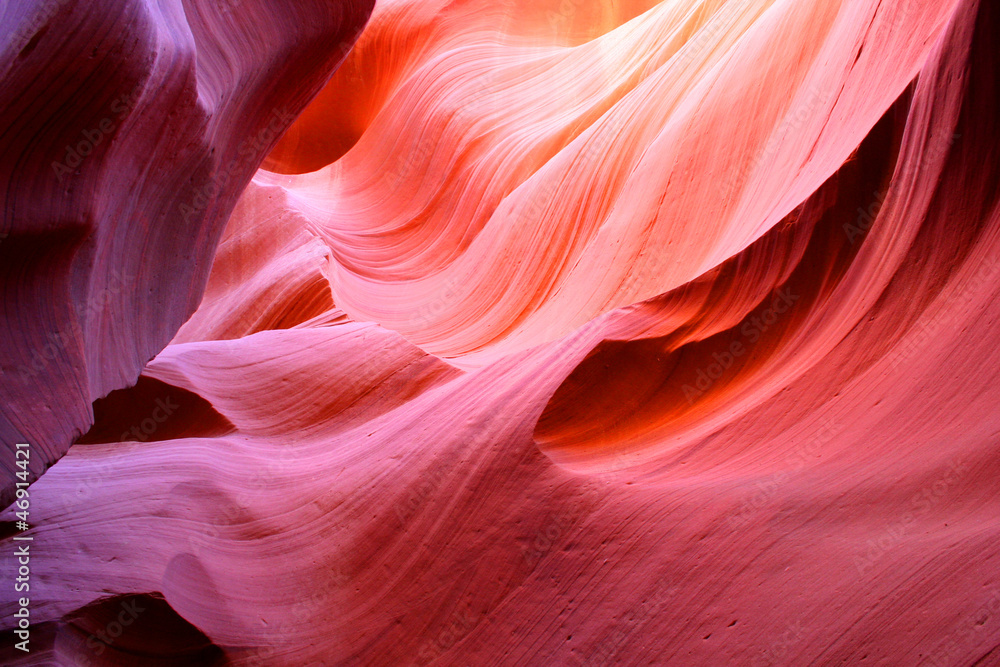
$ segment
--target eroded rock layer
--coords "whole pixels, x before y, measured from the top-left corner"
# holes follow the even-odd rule
[[[275,3],[264,0],[215,1],[99,2],[72,0],[5,3],[0,15],[7,36],[0,52],[0,183],[4,183],[0,246],[0,300],[5,324],[0,333],[0,431],[5,505],[13,498],[14,443],[35,442],[32,477],[39,475],[93,424],[92,401],[133,383],[144,365],[166,345],[199,304],[218,239],[240,193],[268,151],[346,56],[372,6],[362,0]]]
[[[37,655],[1,654],[11,664],[503,665],[1000,665],[1000,359],[999,54],[1000,8],[977,0],[785,2],[395,2],[379,3],[354,49],[246,185],[221,236],[198,308],[134,383],[96,402],[93,427],[31,489],[33,550],[54,556],[31,561]],[[130,346],[168,330],[170,309],[121,323]],[[160,267],[148,275],[175,298],[197,302],[201,292]],[[216,245],[169,237],[208,260]],[[102,374],[124,362],[107,346]],[[115,612],[136,622],[109,635]],[[38,315],[4,335],[24,335]]]

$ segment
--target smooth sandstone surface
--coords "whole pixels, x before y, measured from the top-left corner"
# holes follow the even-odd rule
[[[4,505],[13,500],[14,443],[33,443],[32,477],[42,474],[94,422],[91,404],[111,391],[134,384],[143,366],[169,342],[200,302],[217,242],[240,193],[272,146],[344,59],[372,8],[362,0],[273,3],[265,0],[118,2],[72,0],[14,1],[0,9],[5,40],[0,45],[0,181],[3,185],[3,220],[0,226],[0,293],[4,322],[0,336],[0,428]]]
[[[999,7],[977,0],[926,1],[474,2],[380,1],[339,70],[336,39],[322,38],[314,70],[245,46],[239,37],[203,80],[258,107],[265,95],[231,74],[287,67],[277,92],[304,107],[250,179],[251,166],[198,236],[152,224],[141,229],[192,255],[181,261],[121,222],[100,233],[152,286],[126,290],[74,344],[87,361],[54,365],[60,379],[106,377],[75,398],[46,375],[36,382],[79,413],[76,445],[32,486],[32,655],[0,651],[4,664],[463,665],[1000,665],[1000,337],[1000,166]],[[58,310],[52,275],[79,290],[69,259],[42,266],[22,249],[23,279],[0,286]],[[44,311],[15,311],[7,295],[8,335],[43,342]],[[255,28],[288,50],[297,23],[267,19]],[[81,201],[103,182],[111,201],[135,196],[119,181],[95,174]],[[135,293],[155,287],[170,300],[133,314]],[[219,117],[216,133],[245,136],[240,114]],[[363,10],[325,3],[296,10],[362,17]],[[33,427],[72,430],[66,409]],[[118,614],[140,610],[118,637],[108,632]],[[13,400],[38,403],[40,394],[4,384]],[[167,186],[134,168],[135,189]],[[257,5],[245,0],[230,12],[249,22]],[[140,118],[164,123],[165,107],[151,107]],[[8,620],[17,602],[5,591],[0,602]],[[96,171],[124,169],[108,158],[93,162]],[[205,38],[223,31],[205,18]]]

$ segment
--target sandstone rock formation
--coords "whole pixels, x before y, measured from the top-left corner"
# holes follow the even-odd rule
[[[143,366],[168,343],[199,304],[218,239],[242,190],[270,148],[345,57],[372,7],[362,0],[274,3],[266,0],[137,2],[19,1],[4,4],[0,18],[7,34],[0,56],[3,85],[0,95],[0,181],[4,184],[0,250],[0,297],[5,319],[0,346],[0,430],[4,505],[13,500],[14,442],[33,442],[32,479],[38,476],[93,424],[92,401],[134,383]]]
[[[41,231],[4,240],[7,354],[28,358],[57,318],[13,303],[77,309],[115,267],[140,275],[72,338],[80,360],[52,362],[33,381],[77,412],[74,422],[24,385],[5,384],[11,436],[74,445],[31,489],[33,653],[0,652],[9,664],[458,665],[1000,665],[1000,344],[1000,165],[999,8],[980,0],[781,2],[762,0],[603,3],[596,0],[380,3],[338,72],[337,39],[317,38],[306,66],[287,55],[299,23],[262,18],[246,0],[225,13],[274,50],[257,49],[184,4],[190,32],[228,44],[197,79],[227,100],[295,99],[295,121],[264,159],[269,143],[192,227],[114,222],[51,224],[63,254],[48,260]],[[73,190],[80,201],[166,207],[183,198],[162,174],[191,177],[174,153],[150,153],[147,170],[125,146],[93,161],[94,177]],[[164,146],[232,146],[257,131],[238,104],[218,113],[199,143],[165,131]],[[7,220],[18,221],[44,160],[27,144],[9,164]],[[367,13],[346,4],[301,4],[287,12],[339,13],[307,28],[349,35]],[[165,127],[184,110],[153,103],[136,118]],[[8,619],[18,605],[9,590],[0,600]],[[232,71],[259,74],[255,89]]]

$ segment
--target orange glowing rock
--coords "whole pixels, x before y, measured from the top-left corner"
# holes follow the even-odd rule
[[[100,238],[128,261],[93,266],[141,272],[73,345],[92,356],[76,365],[97,400],[93,427],[32,487],[34,621],[40,650],[57,662],[269,665],[416,664],[603,665],[995,664],[1000,631],[998,435],[1000,431],[1000,266],[998,8],[976,0],[784,2],[739,0],[607,3],[590,0],[479,2],[380,2],[351,53],[321,91],[318,71],[290,62],[278,96],[304,101],[316,94],[253,175],[235,179],[229,202],[197,238],[167,231],[151,255],[140,232],[121,224]],[[222,56],[207,59],[197,83],[259,106],[268,77],[240,86]],[[237,115],[220,115],[199,146],[236,146],[249,135]],[[44,341],[44,311],[31,311],[4,332],[14,340]],[[130,362],[112,342],[156,354],[131,388]],[[293,43],[290,23],[254,23],[268,45]],[[258,56],[278,69],[283,60],[231,35],[230,55]],[[109,617],[137,605],[152,610],[114,637]],[[316,38],[311,62],[335,65],[339,39]],[[140,188],[166,187],[146,172],[118,169]],[[37,302],[55,308],[51,275],[37,287]],[[83,407],[51,378],[39,376],[50,395]],[[143,114],[146,123],[174,118],[162,103]],[[108,201],[128,199],[121,183],[107,179]],[[133,314],[152,284],[162,297]],[[163,253],[174,246],[192,249],[184,262]],[[6,280],[7,304],[27,285]],[[8,619],[17,605],[9,590],[0,601]],[[66,266],[78,241],[64,231]],[[9,384],[7,394],[28,405],[28,393]]]

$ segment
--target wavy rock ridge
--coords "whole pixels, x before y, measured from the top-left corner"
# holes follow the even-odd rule
[[[377,5],[356,44],[332,78],[281,79],[303,108],[250,180],[250,167],[211,222],[218,234],[166,240],[197,251],[204,284],[153,266],[147,276],[177,303],[201,303],[192,315],[138,313],[111,304],[129,346],[157,348],[134,387],[110,338],[73,338],[85,350],[106,339],[92,414],[74,424],[94,426],[31,489],[33,550],[60,557],[31,561],[35,654],[0,653],[11,664],[373,665],[378,664],[754,665],[855,664],[1000,665],[999,383],[1000,249],[997,8],[982,2],[590,2],[421,3],[398,0]],[[207,58],[198,87],[263,95],[235,82],[220,58]],[[40,342],[43,318],[33,314],[4,334]],[[141,244],[116,230],[105,236],[136,262]],[[220,28],[185,5],[193,34],[215,35]],[[109,635],[113,615],[137,609],[135,626]],[[325,69],[337,65],[336,44],[319,39]],[[243,126],[219,115],[217,134]],[[258,27],[285,37],[292,23]],[[230,14],[258,18],[244,2]]]

